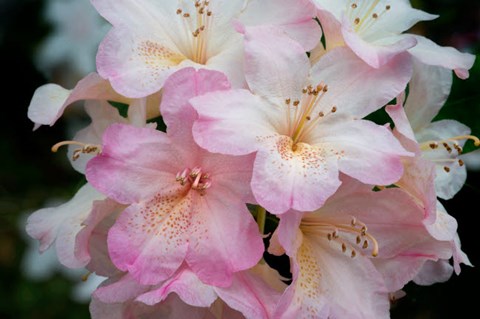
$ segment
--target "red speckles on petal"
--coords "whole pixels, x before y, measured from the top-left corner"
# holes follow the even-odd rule
[[[182,62],[186,58],[180,54],[173,51],[159,43],[147,40],[139,43],[135,49],[134,54],[153,71],[160,72],[164,70],[177,65]]]

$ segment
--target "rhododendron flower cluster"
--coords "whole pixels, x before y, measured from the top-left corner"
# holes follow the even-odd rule
[[[89,311],[94,318],[389,318],[390,304],[410,281],[424,286],[445,281],[471,262],[461,249],[456,219],[448,214],[438,199],[449,200],[462,188],[466,177],[465,163],[459,158],[466,141],[480,142],[465,125],[452,120],[433,121],[449,95],[453,75],[466,79],[475,56],[435,44],[422,36],[406,33],[415,23],[437,17],[411,7],[409,0],[161,0],[91,0],[92,5],[112,26],[100,45],[96,56],[97,72],[87,75],[71,90],[49,83],[35,91],[27,114],[36,126],[53,125],[71,103],[83,101],[92,124],[78,132],[72,141],[61,141],[52,148],[53,152],[66,145],[73,168],[86,177],[86,183],[71,200],[61,206],[41,209],[29,216],[26,228],[29,235],[39,240],[41,252],[55,244],[58,260],[67,267],[84,269],[107,278],[93,293]],[[388,123],[374,122],[366,117],[377,111],[386,111],[392,120]],[[290,263],[281,266],[269,260],[268,255],[286,255]],[[274,231],[264,230],[267,218]],[[278,272],[285,265],[290,275]]]

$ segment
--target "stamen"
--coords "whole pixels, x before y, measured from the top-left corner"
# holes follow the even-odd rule
[[[96,153],[97,155],[101,153],[101,146],[99,145],[88,144],[76,141],[62,141],[52,146],[51,151],[53,152],[57,152],[60,147],[68,145],[73,145],[82,146],[79,148],[74,150],[73,152],[72,159],[73,161],[77,160],[80,156],[82,154],[87,154]]]
[[[191,189],[199,191],[201,196],[205,195],[205,190],[209,188],[212,184],[210,177],[210,174],[206,173],[202,173],[202,169],[200,167],[196,167],[192,169],[187,168],[180,172],[176,173],[176,181],[180,183],[183,186],[189,183]]]
[[[345,253],[350,246],[352,253],[352,259],[356,254],[355,249],[352,245],[361,245],[361,249],[367,249],[371,247],[371,255],[375,258],[378,254],[378,243],[374,237],[368,232],[367,226],[363,223],[356,220],[356,218],[352,218],[350,224],[333,224],[329,222],[323,222],[317,217],[307,217],[302,220],[300,228],[306,234],[325,234],[325,230],[328,230],[326,236],[329,241],[337,241],[341,246],[341,250]],[[346,241],[346,237],[340,235],[343,233],[346,234],[356,234],[355,243]]]

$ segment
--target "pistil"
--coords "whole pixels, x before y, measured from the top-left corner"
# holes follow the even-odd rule
[[[61,146],[72,145],[76,145],[81,147],[76,149],[73,152],[72,159],[73,161],[77,160],[80,156],[82,154],[89,154],[94,153],[97,155],[101,153],[101,147],[100,145],[88,144],[76,141],[62,141],[52,146],[51,151],[56,153]]]

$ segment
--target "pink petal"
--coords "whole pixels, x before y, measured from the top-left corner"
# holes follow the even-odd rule
[[[84,226],[78,233],[75,240],[75,246],[74,253],[76,258],[80,260],[92,261],[92,256],[90,252],[90,247],[94,245],[103,244],[103,242],[94,242],[98,233],[98,227],[108,219],[111,218],[115,218],[122,209],[123,211],[123,206],[107,198],[107,199],[101,201],[97,200],[93,202],[93,206],[91,212],[86,220],[82,223]],[[103,267],[99,267],[95,272],[99,275]],[[98,255],[95,255],[98,259],[105,258]],[[99,260],[94,260],[94,263],[98,263]],[[106,236],[102,239],[106,240]],[[109,260],[104,264],[109,263]]]
[[[281,214],[290,209],[301,211],[311,211],[320,207],[328,197],[334,193],[340,184],[336,159],[328,148],[313,146],[299,142],[297,151],[292,151],[292,141],[289,137],[279,136],[264,141],[263,146],[257,153],[252,180],[252,189],[255,197],[260,205],[264,207],[273,214]]]
[[[447,260],[431,261],[427,260],[422,267],[419,272],[413,280],[417,285],[431,285],[435,283],[441,282],[445,282],[449,280],[453,272],[453,268]]]
[[[409,91],[408,98],[405,104],[405,111],[414,131],[418,131],[429,124],[438,113],[445,103],[450,93],[452,82],[452,73],[447,69],[441,67],[424,64],[415,59],[414,60],[413,76],[409,84]]]
[[[88,162],[86,173],[87,179],[96,188],[118,202],[124,204],[136,202],[146,198],[151,198],[164,188],[176,187],[175,177],[176,173],[184,169],[182,158],[165,134],[156,130],[148,128],[137,128],[132,126],[117,124],[112,124],[105,132],[103,136],[104,145],[101,154]]]
[[[159,286],[137,297],[136,300],[144,303],[148,305],[154,305],[163,301],[172,293],[177,294],[181,300],[189,305],[199,307],[208,307],[217,299],[217,295],[212,287],[205,284],[190,270],[186,267],[182,267],[175,275],[164,282]]]
[[[401,156],[411,156],[412,154],[404,150],[395,137],[384,127],[365,120],[351,121],[346,120],[323,128],[324,136],[317,136],[315,139],[319,145],[326,145],[323,147],[331,147],[339,153],[338,158],[338,163],[340,171],[367,184],[388,185],[399,180],[403,173],[403,165],[401,161]]]
[[[220,91],[209,93],[199,97],[192,98],[190,102],[200,116],[193,126],[193,134],[196,142],[202,147],[212,152],[235,155],[243,155],[257,151],[257,141],[258,137],[267,136],[274,134],[275,128],[271,122],[271,113],[275,114],[275,110],[270,111],[271,106],[265,101],[246,90],[232,90],[228,91]]]
[[[398,103],[395,105],[390,105],[386,106],[385,110],[392,120],[395,126],[395,130],[397,131],[405,137],[412,141],[416,142],[416,139],[408,118],[402,105],[402,103]]]
[[[138,282],[145,285],[156,284],[168,278],[179,268],[185,257],[188,247],[188,233],[190,225],[190,215],[193,207],[191,196],[183,197],[180,189],[176,192],[160,194],[149,202],[130,205],[120,216],[108,233],[108,245],[111,258],[114,264],[120,269],[131,273]]]
[[[367,65],[347,48],[344,47],[331,50],[326,54],[311,69],[312,81],[315,84],[323,82],[328,85],[328,91],[322,99],[321,104],[325,111],[330,110],[332,106],[336,106],[339,113],[344,113],[361,118],[382,107],[403,92],[407,84],[411,77],[412,69],[410,58],[407,53],[398,55],[380,69],[374,69]],[[372,94],[371,88],[375,88],[375,94]]]
[[[246,27],[245,32],[245,75],[250,88],[254,94],[258,95],[283,104],[286,98],[290,98],[293,100],[301,96],[302,90],[306,84],[308,74],[310,67],[310,63],[303,47],[291,39],[276,28],[271,26],[260,26],[258,27]]]
[[[203,282],[220,287],[227,287],[231,284],[233,273],[253,267],[261,259],[264,249],[264,245],[257,226],[245,205],[234,198],[227,192],[214,191],[213,186],[204,197],[197,196],[195,212],[192,216],[189,241],[190,245],[186,260],[188,264]],[[241,237],[245,240],[237,240]]]
[[[293,313],[300,315],[307,312],[314,312],[315,316],[323,318],[329,317],[342,318],[388,318],[389,310],[388,292],[381,277],[367,257],[359,256],[352,259],[341,252],[341,249],[334,249],[330,248],[327,240],[310,237],[304,240],[295,258],[295,262],[298,266],[298,274],[289,288],[292,292],[291,298],[283,301],[289,303],[289,308],[293,308]],[[285,315],[281,318],[294,318],[291,312],[289,317]],[[283,311],[277,311],[277,315],[285,311],[283,307]]]
[[[349,27],[344,25],[349,23],[344,21],[342,27],[342,32],[345,43],[364,61],[373,68],[381,68],[397,55],[405,52],[416,45],[416,41],[414,36],[406,35],[393,37],[387,40],[383,38],[381,43],[374,43],[368,42],[363,39]]]
[[[469,69],[471,69],[475,60],[475,55],[468,53],[463,53],[452,47],[442,47],[427,38],[420,36],[414,36],[417,41],[417,45],[409,50],[409,53],[421,62],[429,65],[440,66],[450,70],[454,70],[457,76],[461,79],[465,79],[469,77]]]
[[[36,90],[29,106],[28,115],[29,119],[36,123],[34,130],[41,125],[48,125],[52,126],[61,116],[67,106],[77,101],[84,100],[110,100],[120,102],[128,102],[130,100],[113,91],[108,81],[102,78],[97,73],[91,73],[77,83],[73,90],[69,91],[55,84],[49,84],[42,86]]]
[[[133,33],[124,27],[120,27],[111,29],[100,45],[97,55],[97,68],[100,75],[110,81],[113,88],[122,94],[129,97],[136,98],[145,97],[160,90],[164,82],[169,75],[176,70],[181,62],[187,58],[176,48],[166,45],[167,39],[161,38],[159,34],[151,35],[141,35]]]
[[[193,68],[186,68],[172,74],[166,82],[163,88],[163,94],[161,107],[163,119],[167,126],[169,136],[175,135],[176,131],[188,131],[189,135],[193,122],[197,117],[196,112],[188,104],[188,100],[193,97],[205,94],[212,91],[221,90],[226,90],[231,87],[227,78],[224,74],[217,71],[203,70],[205,69],[197,70]]]
[[[112,106],[106,101],[87,101],[85,104],[85,109],[87,113],[92,120],[91,124],[85,128],[77,132],[73,140],[87,144],[96,145],[101,144],[102,139],[102,135],[108,126],[114,123],[127,123],[127,120],[120,115],[117,109]],[[81,173],[85,173],[87,162],[95,156],[95,154],[81,154],[81,156],[75,160],[71,160],[75,151],[80,147],[77,145],[68,145],[68,157],[74,169]]]
[[[215,290],[221,299],[230,307],[242,313],[247,318],[255,319],[258,318],[273,318],[273,310],[277,303],[280,296],[280,293],[279,293],[267,285],[260,277],[245,271],[237,274],[236,275],[231,286],[227,288],[216,287]]]
[[[26,228],[27,233],[32,237],[40,241],[40,252],[44,251],[50,247],[55,240],[56,242],[56,248],[58,257],[61,263],[70,268],[78,268],[83,267],[88,263],[88,259],[83,258],[79,259],[74,255],[75,239],[76,235],[80,232],[83,227],[83,223],[88,217],[91,212],[94,201],[105,197],[99,193],[88,184],[86,184],[79,190],[71,200],[55,208],[44,208],[35,212],[28,218]]]
[[[140,294],[146,291],[150,287],[140,285],[130,274],[122,275],[110,278],[103,282],[100,287],[95,290],[93,294],[93,297],[103,302],[108,303],[122,303],[134,298]]]
[[[315,47],[321,37],[321,31],[317,22],[313,20],[315,13],[315,6],[308,0],[282,0],[278,1],[270,0],[258,0],[249,2],[247,7],[240,17],[241,22],[248,26],[268,25],[272,25],[279,29],[283,30],[287,34],[294,40],[298,42],[303,46],[305,51],[309,51]]]

